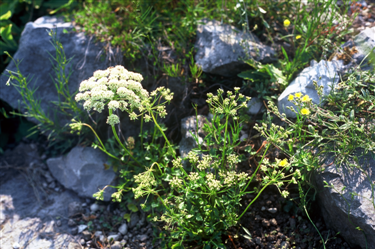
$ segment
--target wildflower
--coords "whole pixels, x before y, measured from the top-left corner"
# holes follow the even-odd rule
[[[221,186],[220,181],[215,179],[214,180],[215,176],[211,173],[210,173],[206,175],[207,180],[207,184],[209,188],[209,189],[214,190],[218,190],[216,191],[220,190]]]
[[[190,151],[187,156],[187,159],[189,159],[189,162],[193,164],[197,163],[199,159],[198,155],[194,152],[192,151]]]
[[[284,167],[288,165],[288,163],[287,159],[282,159],[284,160],[280,161],[279,166]]]
[[[144,117],[145,118],[145,122],[149,122],[151,120],[151,116],[150,116],[146,114]]]
[[[284,21],[284,26],[287,27],[290,25],[290,21],[287,19],[285,20]]]
[[[129,114],[130,121],[131,120],[136,120],[137,118],[137,114],[133,112]]]
[[[240,5],[241,6],[238,2],[234,8],[234,10],[237,10],[239,7],[240,9]]]
[[[182,186],[182,180],[178,178],[176,177],[178,176],[175,177],[171,180],[170,185],[174,188],[181,188]]]
[[[297,35],[296,38],[296,40],[300,39],[302,36],[301,35]]]
[[[108,115],[107,123],[112,126],[113,125],[120,123],[119,117],[117,115],[113,114],[109,116]]]
[[[199,179],[200,177],[198,173],[199,172],[190,172],[189,177],[190,181],[195,181]]]
[[[309,115],[310,113],[309,109],[305,108],[302,108],[301,110],[301,114],[304,115]]]
[[[293,95],[289,95],[288,98],[289,101],[291,101],[295,98],[294,97]]]
[[[301,92],[297,92],[299,93],[295,93],[295,97],[297,98],[301,98],[302,94]]]
[[[108,103],[108,108],[113,110],[114,112],[118,107],[119,109],[120,103],[117,101],[113,100]]]
[[[303,96],[301,100],[303,101],[301,102],[310,102],[311,100],[311,99],[308,95],[304,95],[306,96]]]
[[[180,158],[176,158],[178,159],[175,159],[172,161],[173,165],[173,167],[180,168],[178,167],[182,167],[182,159]]]
[[[284,191],[281,192],[282,197],[284,197],[284,198],[288,197],[289,193],[289,192],[284,190]]]
[[[197,166],[198,169],[202,171],[203,170],[204,170],[210,167],[212,159],[213,158],[209,155],[205,155],[203,156],[203,160],[201,160]]]

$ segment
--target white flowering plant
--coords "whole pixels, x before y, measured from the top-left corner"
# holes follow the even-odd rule
[[[150,93],[144,89],[140,83],[143,79],[141,74],[131,72],[127,70],[122,66],[118,66],[94,72],[93,76],[87,80],[81,82],[79,92],[74,99],[77,101],[84,101],[83,106],[88,111],[92,109],[98,112],[108,109],[107,123],[111,126],[114,137],[104,144],[95,131],[89,125],[75,121],[71,124],[71,128],[78,129],[83,126],[88,126],[94,133],[98,141],[92,146],[98,148],[112,158],[121,162],[126,162],[120,170],[120,176],[127,182],[132,182],[132,175],[144,171],[144,167],[150,166],[152,161],[156,161],[164,165],[168,163],[171,157],[175,156],[175,147],[171,145],[164,132],[166,128],[157,122],[157,118],[163,118],[167,115],[165,105],[171,101],[173,97],[173,93],[163,87],[160,87]],[[129,141],[121,141],[119,134],[116,130],[115,126],[120,124],[120,113],[128,113],[131,120],[141,119],[141,123],[140,140],[131,145]],[[119,190],[111,196],[116,201],[121,201],[121,196],[129,187],[122,184],[116,187]],[[148,131],[143,131],[143,123],[153,121],[155,126],[153,130],[151,140],[148,139]],[[161,148],[155,141],[162,137],[168,145]],[[94,195],[99,199],[103,199],[103,189]],[[120,149],[114,149],[114,140],[120,147]]]
[[[226,248],[222,242],[221,237],[229,227],[235,226],[251,205],[260,195],[266,187],[272,184],[278,186],[282,185],[281,179],[288,177],[282,172],[290,170],[288,163],[278,161],[271,163],[263,159],[270,145],[267,146],[256,170],[250,175],[244,172],[240,172],[236,167],[241,161],[240,155],[235,151],[235,147],[239,145],[239,136],[241,129],[238,111],[246,107],[248,98],[240,93],[237,87],[234,92],[229,91],[225,93],[220,88],[217,95],[208,94],[208,103],[213,114],[209,124],[205,124],[204,129],[207,134],[204,139],[204,143],[199,143],[197,134],[193,134],[199,146],[188,153],[187,157],[183,159],[179,157],[174,158],[171,165],[165,166],[155,162],[149,169],[135,177],[135,181],[139,185],[133,189],[136,198],[152,195],[157,197],[157,201],[153,201],[153,207],[162,206],[164,211],[154,216],[154,221],[163,222],[165,230],[169,233],[167,237],[170,241],[164,241],[164,246],[168,248],[183,248],[191,246],[197,243],[205,248]],[[260,167],[269,175],[261,184],[261,189],[250,190],[249,187]],[[256,193],[256,197],[248,205],[243,212],[239,213],[241,197],[250,193]],[[287,195],[286,191],[282,191],[282,195]],[[274,135],[284,136],[279,132]],[[184,159],[189,164],[183,164]]]

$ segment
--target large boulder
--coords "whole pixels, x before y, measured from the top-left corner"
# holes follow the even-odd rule
[[[60,157],[47,159],[47,164],[53,176],[66,188],[75,191],[79,196],[94,199],[93,194],[107,185],[113,185],[116,177],[115,173],[110,169],[106,170],[104,164],[106,164],[108,159],[105,153],[91,147],[75,147],[66,155]],[[108,187],[104,193],[104,201],[109,201],[111,198],[111,194],[115,192],[115,190]]]
[[[312,66],[305,68],[289,85],[278,98],[278,108],[280,113],[285,113],[287,117],[293,118],[297,117],[295,113],[286,107],[293,107],[296,111],[296,106],[288,100],[288,96],[300,92],[304,95],[308,95],[312,100],[312,102],[316,104],[320,104],[320,98],[316,90],[314,84],[315,80],[319,86],[323,86],[323,96],[327,96],[337,85],[339,81],[339,72],[343,66],[343,61],[327,61],[323,60],[318,63],[312,63]]]
[[[197,29],[197,40],[195,46],[198,50],[195,59],[197,65],[201,67],[204,72],[226,76],[234,76],[243,71],[248,69],[248,65],[240,59],[245,59],[250,58],[263,63],[270,63],[276,61],[275,51],[270,47],[262,44],[256,36],[250,32],[243,32],[230,25],[221,24],[219,21],[213,20],[203,19]]]
[[[357,150],[355,154],[358,158],[358,163],[351,158],[345,163],[338,164],[334,161],[335,157],[332,155],[328,156],[323,162],[323,168],[322,172],[318,172],[314,175],[314,179],[318,192],[318,198],[324,219],[326,224],[341,234],[341,235],[352,247],[359,246],[362,248],[375,249],[375,205],[374,198],[375,192],[373,186],[375,179],[375,154],[368,153],[363,155],[363,150]],[[362,230],[357,229],[358,227]]]
[[[310,62],[310,67],[305,68],[289,85],[279,97],[278,100],[278,108],[280,113],[285,113],[288,118],[295,118],[297,115],[286,107],[290,107],[297,108],[288,100],[288,96],[300,92],[304,95],[306,94],[311,98],[313,103],[318,104],[322,104],[316,91],[313,82],[316,81],[319,86],[323,86],[323,96],[327,96],[337,85],[339,83],[340,75],[349,71],[355,66],[361,64],[362,60],[361,70],[369,70],[374,67],[375,61],[375,51],[373,50],[375,47],[375,27],[371,28],[368,28],[361,32],[361,33],[354,37],[353,41],[350,41],[344,44],[343,47],[355,47],[359,51],[352,55],[353,60],[348,63],[343,60],[338,60],[337,56],[331,61],[327,61],[323,60],[318,63],[314,61]],[[369,64],[369,58],[373,59],[373,64]]]
[[[29,79],[29,88],[38,88],[35,94],[37,100],[40,101],[41,109],[47,113],[52,114],[54,107],[50,101],[58,101],[58,96],[55,86],[51,77],[55,78],[50,54],[56,56],[56,51],[52,43],[52,39],[47,32],[53,29],[55,31],[57,40],[62,44],[67,58],[73,58],[67,67],[73,70],[69,80],[69,88],[71,95],[77,90],[80,83],[84,80],[92,76],[94,71],[116,65],[122,57],[119,55],[113,55],[109,61],[109,56],[105,56],[104,45],[100,43],[94,43],[94,39],[87,36],[83,33],[78,33],[72,32],[73,26],[71,23],[64,22],[63,18],[58,18],[51,16],[46,16],[38,19],[34,22],[28,22],[21,36],[18,49],[13,58],[22,61],[19,66],[21,73]],[[20,110],[24,113],[25,109],[22,105],[22,97],[14,86],[6,87],[5,85],[9,78],[8,70],[15,72],[17,70],[13,60],[7,67],[5,72],[0,78],[0,83],[1,89],[0,94],[0,98],[17,110],[21,101]],[[59,119],[62,125],[66,124],[69,120],[65,119],[62,115]],[[30,121],[37,122],[36,120],[32,119]],[[105,57],[104,59],[100,55]]]

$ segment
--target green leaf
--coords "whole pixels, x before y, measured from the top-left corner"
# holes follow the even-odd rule
[[[132,216],[128,213],[124,214],[123,218],[129,222],[130,222],[130,217]]]
[[[199,221],[203,221],[203,219],[201,215],[199,213],[196,217],[196,220]]]
[[[351,116],[349,116],[351,121],[354,121],[355,113],[355,111],[353,110],[351,110],[350,115]]]
[[[74,1],[75,0],[69,0],[69,2],[63,5],[62,5],[56,9],[52,11],[49,12],[50,15],[53,15],[54,14],[63,8],[66,8],[70,6]],[[56,0],[53,2],[61,4],[61,1],[57,0]]]
[[[9,9],[6,13],[0,16],[0,20],[8,20],[12,15],[12,13]]]
[[[135,212],[139,211],[138,210],[137,206],[132,203],[131,203],[127,205],[127,207],[130,211]]]
[[[12,24],[10,24],[4,27],[0,27],[0,34],[1,38],[7,43],[10,44],[14,45],[13,44],[17,46],[18,45],[14,42],[13,37],[11,33],[12,29]]]

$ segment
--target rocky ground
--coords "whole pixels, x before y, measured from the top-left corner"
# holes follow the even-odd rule
[[[47,158],[42,154],[43,144],[25,140],[17,145],[11,145],[0,158],[1,173],[0,180],[0,242],[1,248],[88,248],[132,248],[159,248],[157,239],[158,229],[146,220],[146,214],[140,211],[132,214],[129,222],[124,222],[123,215],[128,212],[124,206],[117,203],[103,202],[81,198],[75,193],[63,187],[52,177],[45,162]],[[270,186],[250,208],[240,223],[247,229],[231,230],[223,238],[228,248],[318,248],[322,248],[322,241],[314,228],[307,218],[295,204],[283,198]],[[325,240],[326,248],[350,248],[343,240],[332,231],[326,228],[317,208],[311,208],[310,215]],[[246,195],[242,202],[244,208],[253,199],[254,195]],[[312,207],[318,204],[312,203]]]
[[[18,144],[10,144],[0,157],[0,249],[35,248],[67,248],[71,249],[84,248],[135,248],[160,248],[157,240],[158,228],[147,221],[145,213],[139,211],[132,214],[129,222],[124,222],[123,215],[129,211],[122,205],[109,202],[99,202],[89,198],[81,198],[76,193],[65,188],[56,181],[48,169],[46,162],[45,139],[34,142],[24,140]],[[249,248],[323,248],[323,243],[327,249],[350,248],[340,235],[327,228],[323,220],[316,202],[311,202],[309,215],[324,239],[324,243],[318,233],[304,213],[293,202],[284,200],[272,187],[266,189],[259,199],[254,203],[240,222],[243,227],[238,230],[232,229],[223,238],[228,248],[242,249]],[[374,5],[374,1],[362,2],[362,6],[353,26],[358,32],[367,27],[375,26],[375,8],[368,4]],[[243,208],[256,196],[248,195],[242,200]],[[292,195],[298,198],[298,190],[291,191]]]

